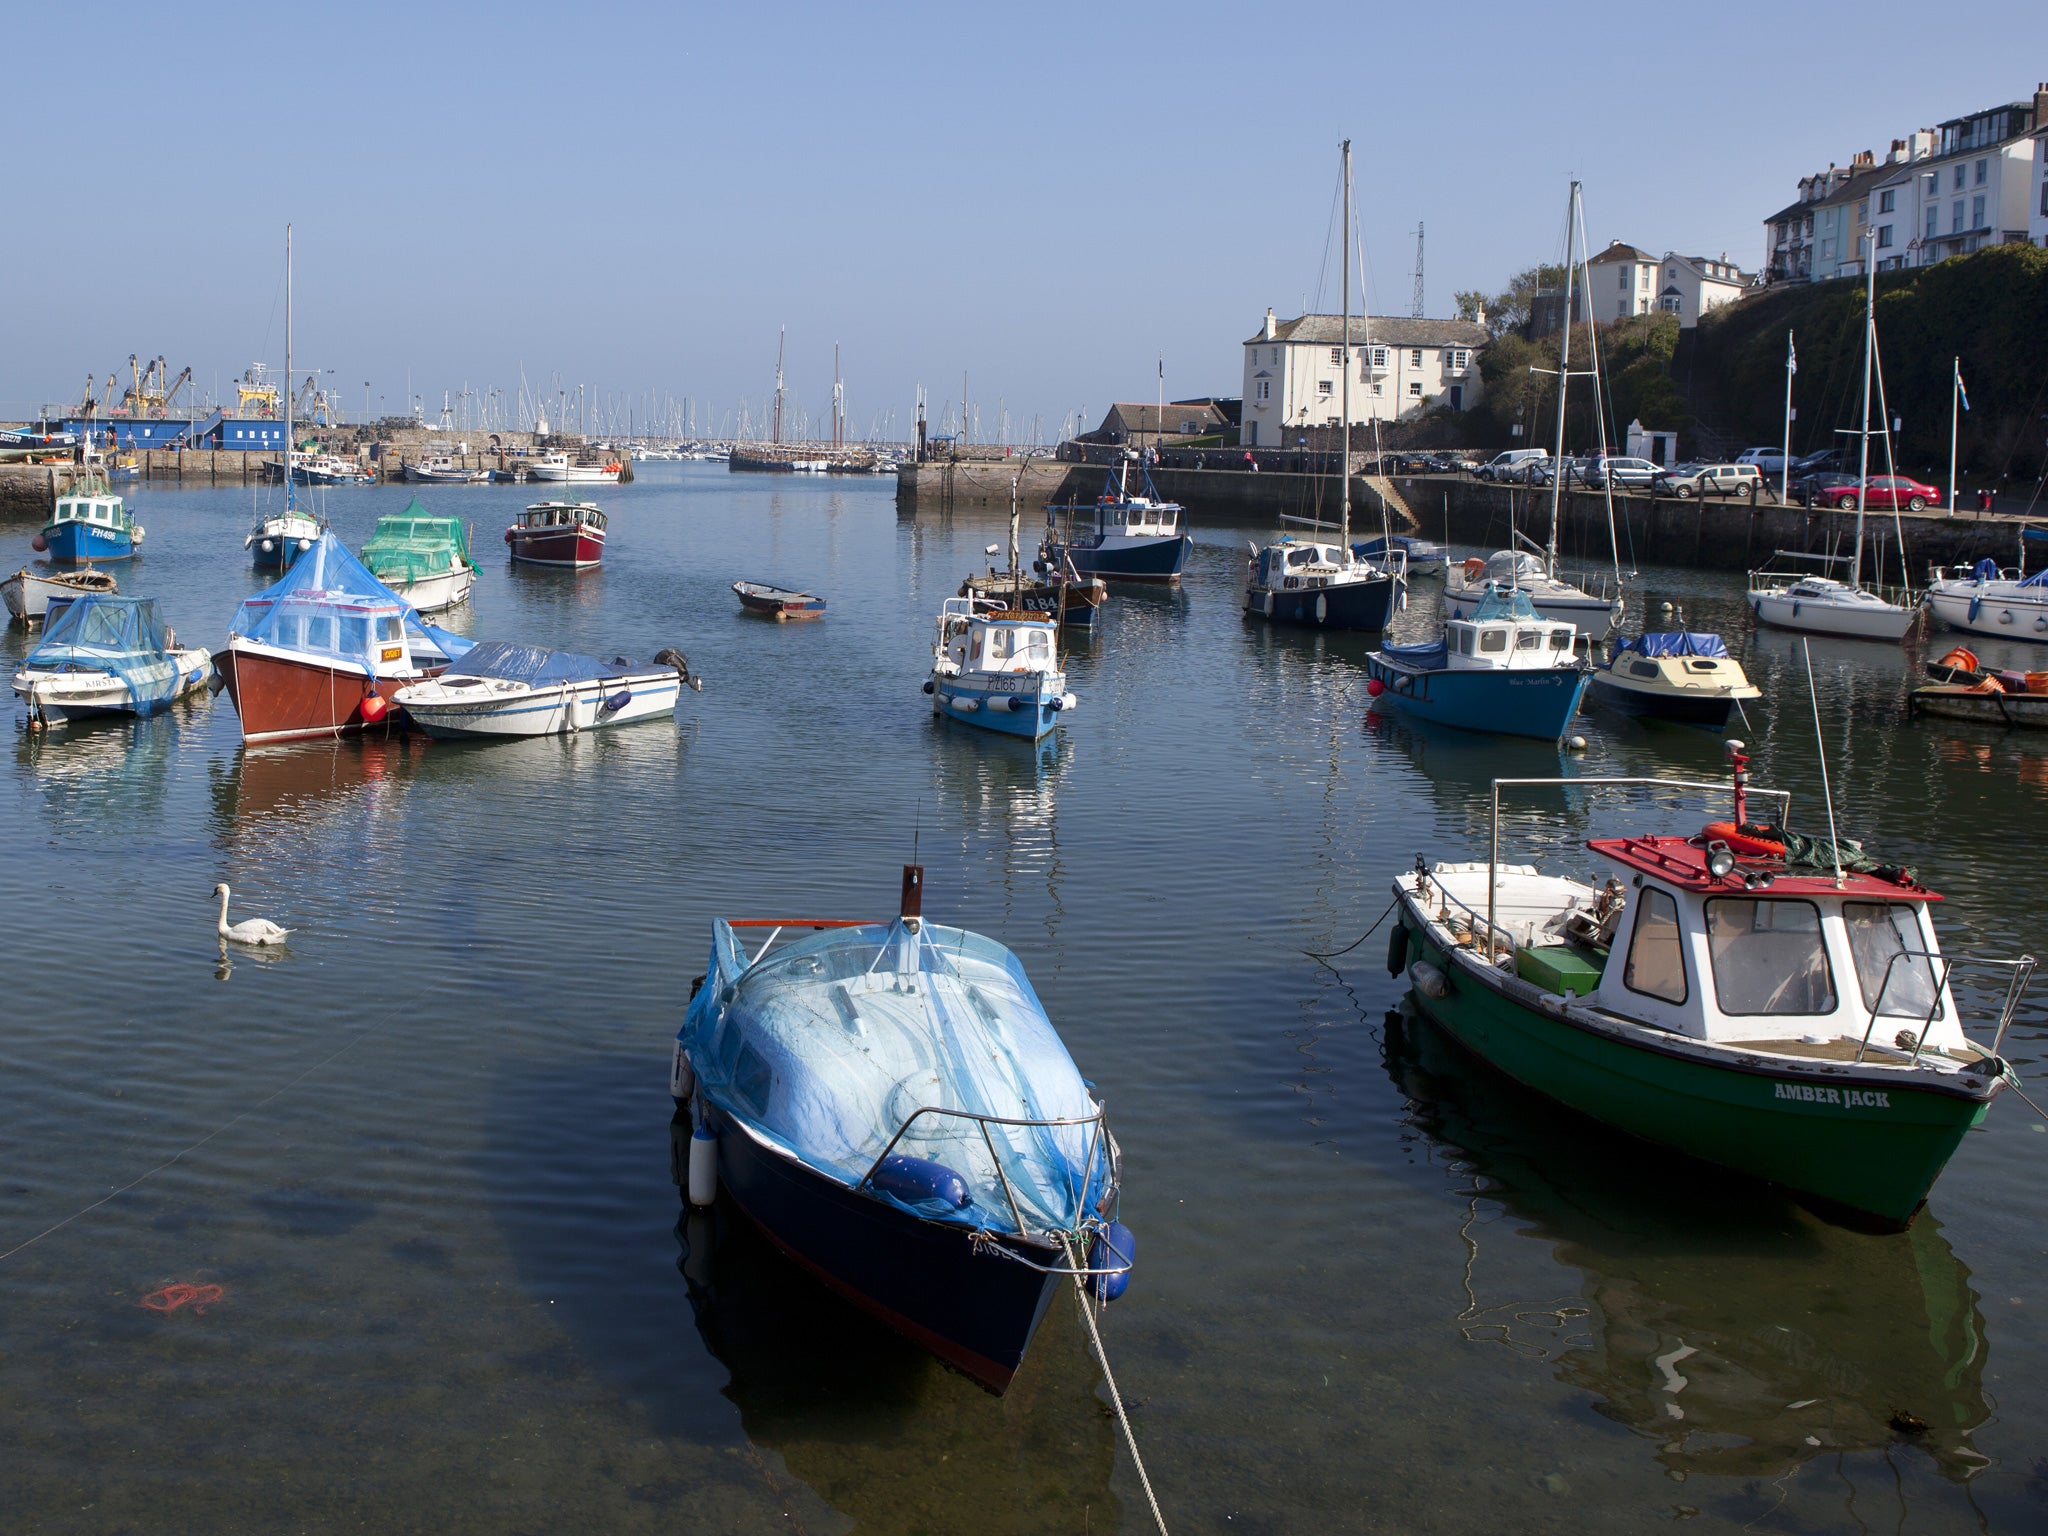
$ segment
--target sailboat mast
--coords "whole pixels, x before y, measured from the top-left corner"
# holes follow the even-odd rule
[[[1874,296],[1875,272],[1874,251],[1865,254],[1867,280],[1863,390],[1856,525],[1851,586],[1860,588],[1865,509],[1868,497],[1868,445],[1870,422],[1872,359],[1874,336]]]
[[[1342,142],[1343,246],[1341,377],[1340,388],[1341,445],[1339,458],[1340,492],[1340,558],[1348,562],[1350,557],[1349,522],[1350,507],[1349,442],[1350,423],[1349,388],[1351,370],[1349,290],[1350,256],[1351,141],[1347,139]]]
[[[1565,408],[1568,387],[1572,308],[1576,270],[1572,259],[1576,234],[1580,183],[1574,179],[1570,185],[1568,216],[1565,288],[1562,319],[1555,447],[1551,470],[1552,488],[1550,529],[1547,550],[1547,574],[1554,577],[1557,569],[1561,494],[1564,477]],[[1589,293],[1589,320],[1591,310]]]
[[[285,516],[290,516],[297,503],[291,475],[291,224],[285,225]],[[1870,417],[1870,406],[1866,403],[1863,416]]]

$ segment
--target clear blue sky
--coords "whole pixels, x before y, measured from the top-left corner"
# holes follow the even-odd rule
[[[2048,72],[2048,7],[2035,0],[1980,0],[1944,21],[1923,6],[1727,3],[1689,11],[1610,3],[1269,6],[667,5],[589,1],[541,6],[27,6],[9,17],[0,122],[13,171],[0,273],[0,415],[78,396],[86,375],[159,354],[223,389],[256,356],[282,364],[281,230],[296,225],[296,362],[331,370],[352,415],[367,392],[397,412],[410,382],[437,409],[443,390],[586,385],[616,398],[692,395],[716,414],[771,391],[778,327],[787,325],[792,408],[825,416],[837,340],[857,434],[890,409],[901,430],[920,382],[938,412],[959,399],[964,369],[987,436],[1001,397],[1017,437],[1117,398],[1152,399],[1162,353],[1169,396],[1238,392],[1241,344],[1269,306],[1295,313],[1319,282],[1340,136],[1352,136],[1376,310],[1407,313],[1416,221],[1427,223],[1428,311],[1559,251],[1567,178],[1583,178],[1590,235],[1759,263],[1762,217],[1791,198],[1799,175],[1937,120],[2027,95]]]

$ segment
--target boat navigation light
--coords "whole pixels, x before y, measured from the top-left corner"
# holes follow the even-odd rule
[[[1718,880],[1726,877],[1734,870],[1736,862],[1735,856],[1725,843],[1717,840],[1708,845],[1707,867],[1711,875]]]

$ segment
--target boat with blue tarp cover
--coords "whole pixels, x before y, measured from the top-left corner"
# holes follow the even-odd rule
[[[524,737],[577,732],[671,714],[684,684],[701,691],[701,680],[692,675],[686,658],[671,648],[657,653],[651,666],[616,657],[611,662],[540,646],[501,641],[480,642],[439,675],[399,689],[393,700],[413,722],[435,737]]]
[[[1358,559],[1381,565],[1388,565],[1390,553],[1405,556],[1407,576],[1440,576],[1445,573],[1448,557],[1443,545],[1415,536],[1390,534],[1351,543],[1352,554]]]
[[[32,542],[32,547],[60,564],[131,559],[146,532],[135,522],[120,496],[114,493],[102,472],[88,468],[56,502],[52,517]]]
[[[991,1390],[1006,1390],[1057,1287],[1074,1282],[1096,1306],[1123,1292],[1133,1263],[1134,1240],[1117,1219],[1121,1156],[1099,1104],[1042,1007],[1016,954],[989,938],[921,918],[922,868],[906,865],[900,916],[893,921],[717,920],[707,973],[697,981],[674,1051],[670,1089],[693,1123],[687,1187],[692,1204],[709,1204],[721,1187],[775,1244],[837,1291]],[[765,934],[750,956],[742,942]]]
[[[1932,616],[1951,629],[1979,635],[2048,644],[2048,567],[2028,575],[2025,567],[2028,541],[2048,541],[2048,530],[2022,526],[2018,535],[2019,565],[2002,571],[1993,559],[1980,559],[1974,566],[1937,570],[1924,595],[1923,604]]]
[[[1112,580],[1177,583],[1193,543],[1185,530],[1185,507],[1161,498],[1149,474],[1141,465],[1144,492],[1132,494],[1127,482],[1130,453],[1127,449],[1115,475],[1107,475],[1104,490],[1091,502],[1076,498],[1046,505],[1047,528],[1040,554],[1041,567],[1056,571],[1070,568],[1081,576]]]
[[[376,579],[329,530],[297,557],[281,581],[241,602],[231,622],[227,647],[214,655],[215,669],[239,712],[244,742],[289,740],[377,728],[388,729],[399,720],[391,701],[402,687],[439,672],[475,642],[424,622],[416,609]]]
[[[1606,664],[1595,669],[1592,679],[1593,698],[1626,713],[1718,728],[1726,725],[1730,714],[1744,701],[1761,697],[1718,634],[1676,631],[1650,633],[1618,643]]]
[[[162,712],[177,698],[205,684],[213,671],[204,647],[178,647],[175,634],[162,624],[155,599],[89,593],[52,602],[43,638],[27,654],[13,679],[13,689],[29,707],[32,718],[59,721],[99,715],[122,714],[149,716]]]
[[[1377,705],[1388,705],[1423,719],[1460,728],[1555,741],[1563,737],[1588,685],[1592,669],[1576,655],[1574,626],[1540,617],[1526,592],[1494,588],[1469,618],[1447,620],[1442,638],[1423,644],[1387,645],[1366,654],[1368,690]]]

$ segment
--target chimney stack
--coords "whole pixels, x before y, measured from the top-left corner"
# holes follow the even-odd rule
[[[1263,338],[1270,341],[1276,337],[1276,323],[1274,310],[1269,306],[1266,311],[1263,330]]]

